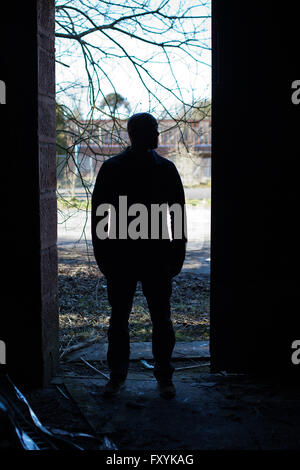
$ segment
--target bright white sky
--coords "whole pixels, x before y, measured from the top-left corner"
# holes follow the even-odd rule
[[[163,108],[153,96],[149,99],[149,94],[143,86],[134,68],[127,58],[115,59],[107,58],[95,52],[94,56],[108,76],[109,80],[100,72],[100,79],[101,91],[105,95],[114,91],[109,81],[114,84],[116,91],[126,98],[130,104],[132,112],[149,111],[158,117]],[[80,49],[71,45],[71,41],[65,39],[57,41],[56,50],[57,59],[69,67],[57,63],[56,76],[58,96],[58,101],[63,102],[72,107],[79,105],[83,113],[87,115],[89,108],[86,97],[87,79]],[[187,103],[191,103],[195,100],[211,97],[211,51],[201,49],[201,56],[197,56],[202,63],[194,61],[175,48],[174,53],[170,55],[173,72],[176,77],[183,99]],[[150,60],[147,64],[148,70],[157,80],[173,90],[175,94],[179,96],[178,87],[165,57],[161,54]],[[111,36],[120,42],[130,55],[142,58],[150,58],[158,48],[117,32],[113,32]],[[143,77],[155,96],[170,110],[179,105],[174,96],[152,81],[143,71]],[[204,45],[210,47],[211,27],[210,19],[202,20],[193,20],[197,27],[197,39],[202,41]],[[103,38],[103,34],[93,33],[84,38],[90,43],[101,46],[102,50],[108,50],[112,52],[112,42]],[[201,2],[193,0],[184,0],[186,5],[193,7],[192,11],[193,15],[211,15],[210,5],[207,1],[205,6],[201,6]],[[75,89],[71,87],[64,93],[59,92],[62,88],[69,87],[73,82],[78,85]],[[164,39],[171,40],[175,38],[175,33],[171,30]],[[175,7],[180,0],[170,0],[170,5]],[[188,30],[192,25],[187,22],[186,29]],[[101,101],[102,95],[98,96],[97,103]],[[159,41],[163,40],[156,35],[155,40]],[[156,27],[153,20],[150,27]],[[154,6],[157,1],[153,1]]]

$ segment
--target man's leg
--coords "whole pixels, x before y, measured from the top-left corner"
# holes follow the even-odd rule
[[[171,363],[171,358],[175,343],[175,336],[173,326],[171,319],[170,303],[170,299],[172,291],[172,282],[171,278],[165,275],[161,275],[158,271],[156,275],[143,277],[142,282],[143,292],[147,300],[152,322],[152,350],[155,363],[154,370],[154,375],[158,381],[170,381],[174,372],[174,368]]]
[[[112,309],[111,314],[108,332],[108,346],[107,359],[110,370],[110,376],[112,380],[119,381],[125,381],[127,375],[128,369],[130,350],[130,345],[128,325],[128,321],[132,306],[134,294],[135,293],[137,281],[134,277],[126,276],[114,275],[107,277],[107,285],[108,299]]]

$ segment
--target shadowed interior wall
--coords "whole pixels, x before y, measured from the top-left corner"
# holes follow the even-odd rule
[[[56,225],[57,221],[56,198],[55,113],[54,0],[39,0],[6,4],[1,7],[1,61],[0,78],[5,81],[7,95],[6,104],[0,107],[1,118],[2,202],[1,220],[2,226],[2,298],[0,339],[5,341],[7,357],[7,371],[14,380],[22,385],[37,386],[47,383],[55,371],[58,349],[57,272]]]
[[[298,234],[299,200],[298,164],[299,156],[299,125],[300,107],[291,103],[291,83],[300,77],[298,50],[298,30],[299,6],[285,7],[270,1],[262,2],[256,1],[247,6],[238,1],[216,0],[213,4],[213,72],[212,196],[211,339],[212,369],[236,372],[258,372],[299,376],[300,366],[292,365],[292,341],[300,339],[299,304],[299,238]]]

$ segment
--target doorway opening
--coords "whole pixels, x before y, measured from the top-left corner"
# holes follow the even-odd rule
[[[187,0],[179,4],[173,1],[166,7],[160,2],[157,12],[144,5],[136,12],[135,2],[122,7],[110,4],[109,17],[120,26],[116,37],[114,27],[103,28],[100,19],[106,16],[99,6],[97,11],[82,3],[76,11],[66,5],[59,6],[56,10],[57,30],[56,34],[57,88],[57,172],[60,350],[60,359],[64,360],[76,351],[78,358],[87,347],[91,351],[106,343],[110,315],[106,279],[100,272],[94,257],[91,236],[91,197],[98,172],[104,161],[119,153],[129,145],[126,128],[129,115],[145,111],[151,113],[158,121],[160,134],[157,152],[175,164],[181,177],[185,192],[187,219],[187,237],[186,256],[182,271],[172,282],[171,310],[176,339],[175,357],[204,359],[203,363],[208,367],[209,353],[210,254],[211,151],[211,63],[210,2],[203,2],[196,8],[193,1]],[[151,368],[151,344],[152,326],[146,300],[138,283],[129,324],[132,348]],[[85,40],[83,44],[76,39],[79,34]],[[142,357],[141,342],[147,353]],[[143,23],[138,19],[142,12],[144,17]]]

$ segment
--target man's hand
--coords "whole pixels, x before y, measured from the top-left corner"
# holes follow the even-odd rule
[[[186,244],[185,240],[173,240],[170,245],[170,253],[169,257],[168,270],[171,276],[172,277],[173,277],[180,273],[181,270],[184,262],[186,251]]]

